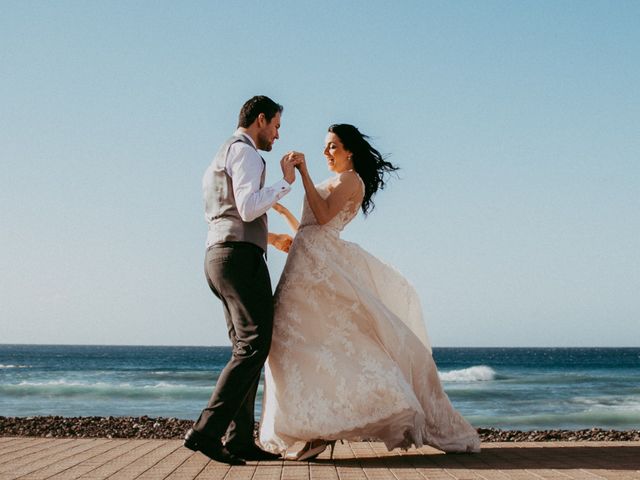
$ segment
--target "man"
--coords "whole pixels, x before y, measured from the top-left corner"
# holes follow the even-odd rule
[[[279,136],[282,107],[266,96],[256,96],[247,101],[240,111],[238,129],[220,148],[203,178],[206,219],[209,225],[205,263],[206,278],[212,291],[222,302],[232,347],[232,357],[221,373],[209,402],[192,428],[185,434],[184,446],[203,453],[212,459],[234,465],[244,464],[245,460],[266,460],[280,457],[260,449],[254,442],[254,403],[262,368],[267,357],[271,342],[273,322],[273,300],[269,274],[264,256],[269,243],[286,252],[291,244],[291,236],[268,233],[266,212],[281,198],[289,192],[294,181],[296,160],[291,154],[281,159],[283,178],[269,187],[265,187],[265,163],[257,150],[270,151],[274,142]]]

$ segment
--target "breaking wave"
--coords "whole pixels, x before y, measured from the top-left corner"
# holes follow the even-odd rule
[[[496,371],[491,368],[490,366],[480,365],[463,369],[446,372],[439,372],[440,379],[444,382],[466,382],[487,381],[496,380]]]

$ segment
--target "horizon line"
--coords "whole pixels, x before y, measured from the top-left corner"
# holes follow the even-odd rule
[[[182,345],[160,344],[109,344],[87,343],[27,343],[0,343],[0,346],[64,346],[87,347],[157,347],[168,348],[172,347],[177,348],[232,348],[232,345]],[[494,345],[480,346],[437,346],[431,345],[432,348],[452,349],[457,348],[471,349],[492,348],[535,349],[563,348],[568,349],[604,349],[625,348],[627,349],[640,348],[640,346],[623,345],[617,346],[600,346],[596,345],[584,346],[571,345],[565,346],[554,345],[548,346],[535,345],[523,346],[507,346],[503,345],[499,346]]]

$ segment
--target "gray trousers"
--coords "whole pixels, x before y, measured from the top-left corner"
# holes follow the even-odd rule
[[[205,259],[205,274],[211,290],[222,301],[232,348],[232,356],[220,375],[208,404],[194,425],[195,430],[217,439],[226,436],[223,440],[228,447],[238,451],[253,446],[254,414],[254,405],[262,368],[267,358],[271,342],[273,325],[273,299],[270,278],[262,249],[252,244],[240,242],[228,242],[210,247],[207,251]]]

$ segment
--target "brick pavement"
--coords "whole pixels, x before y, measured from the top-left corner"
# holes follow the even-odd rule
[[[538,443],[484,443],[482,453],[473,455],[459,454],[447,455],[428,447],[417,450],[387,452],[382,444],[365,442],[337,444],[334,460],[328,459],[328,450],[313,462],[250,462],[245,466],[232,467],[211,461],[201,454],[185,449],[179,440],[79,439],[54,439],[15,437],[0,438],[0,480],[69,480],[73,479],[92,480],[157,480],[301,480],[451,480],[474,479],[516,480],[533,479],[617,479],[640,479],[640,442],[560,442]]]

